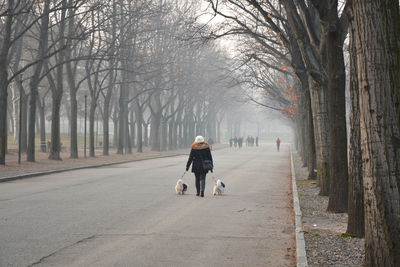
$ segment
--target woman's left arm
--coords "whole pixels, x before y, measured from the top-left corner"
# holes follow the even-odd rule
[[[191,150],[188,161],[186,165],[186,170],[187,172],[193,160],[194,155],[193,154],[193,149],[191,149]]]

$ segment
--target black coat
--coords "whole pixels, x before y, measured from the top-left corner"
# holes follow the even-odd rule
[[[188,161],[186,165],[186,169],[190,169],[189,168],[193,161],[192,169],[192,173],[206,173],[209,171],[204,171],[203,168],[202,160],[209,160],[213,161],[208,143],[204,142],[202,143],[193,143],[191,147],[191,150],[190,155]]]

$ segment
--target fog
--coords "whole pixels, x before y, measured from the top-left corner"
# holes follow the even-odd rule
[[[49,153],[49,159],[60,159],[60,150],[69,151],[71,158],[78,158],[87,146],[90,157],[99,154],[108,155],[111,150],[121,154],[141,152],[146,148],[156,151],[173,150],[190,146],[195,136],[202,135],[219,143],[228,142],[232,136],[256,136],[270,140],[283,135],[290,141],[293,121],[296,115],[296,81],[288,74],[266,66],[278,63],[269,57],[256,62],[250,59],[256,57],[246,52],[253,44],[238,36],[220,33],[228,24],[224,18],[216,16],[211,5],[206,2],[169,0],[151,1],[123,1],[82,0],[32,1],[1,2],[1,9],[13,8],[15,20],[7,22],[7,16],[3,15],[0,26],[11,41],[7,56],[8,81],[5,85],[7,104],[3,111],[6,115],[7,151],[27,152],[28,161],[35,161],[35,152]]]

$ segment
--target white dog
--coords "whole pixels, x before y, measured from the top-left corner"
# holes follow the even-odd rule
[[[175,185],[176,194],[181,195],[183,195],[186,190],[187,192],[187,185],[183,183],[183,182],[180,178],[177,182],[176,187]]]
[[[215,184],[213,188],[213,195],[220,195],[224,192],[225,186],[225,184],[219,179],[218,179]]]

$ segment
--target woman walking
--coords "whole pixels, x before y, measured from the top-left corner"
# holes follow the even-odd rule
[[[192,171],[195,175],[195,182],[197,191],[196,196],[204,197],[205,181],[206,175],[208,171],[204,169],[204,161],[210,161],[212,166],[213,161],[212,158],[209,143],[205,142],[203,136],[197,136],[194,143],[191,146],[191,150],[190,155],[188,161],[186,165],[186,171],[188,171],[190,166],[193,161]]]

